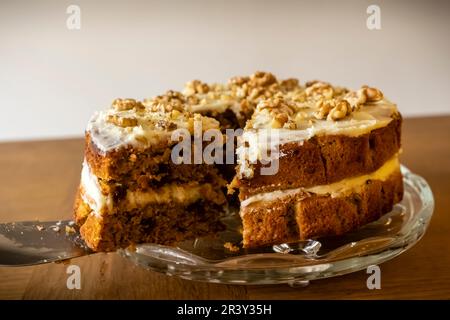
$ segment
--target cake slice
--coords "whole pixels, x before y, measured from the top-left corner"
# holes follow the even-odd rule
[[[240,215],[243,223],[243,243],[245,247],[253,247],[345,233],[377,219],[382,215],[392,210],[393,205],[402,199],[403,186],[398,157],[400,147],[401,117],[395,105],[387,100],[379,90],[365,86],[355,92],[323,82],[314,81],[287,93],[280,93],[259,103],[251,118],[246,124],[242,138],[242,144],[237,151],[239,164],[236,176],[230,187],[238,190],[241,203]]]
[[[149,242],[164,244],[170,244],[186,239],[213,233],[221,228],[219,218],[226,202],[224,191],[226,181],[222,178],[214,164],[205,164],[175,163],[171,157],[172,148],[179,142],[172,139],[172,133],[178,129],[185,129],[191,139],[193,136],[195,123],[200,123],[203,131],[213,128],[219,130],[219,124],[216,120],[186,111],[184,95],[170,90],[167,94],[142,102],[131,99],[118,99],[113,102],[112,107],[93,116],[86,131],[85,159],[83,165],[81,181],[75,205],[75,219],[80,228],[80,233],[89,247],[96,251],[110,251],[133,244]]]

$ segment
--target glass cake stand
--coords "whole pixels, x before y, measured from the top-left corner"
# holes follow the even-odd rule
[[[185,279],[230,284],[272,284],[287,283],[293,286],[306,285],[311,280],[337,276],[365,269],[369,266],[382,263],[395,257],[412,247],[425,233],[434,209],[434,199],[430,188],[424,179],[402,166],[405,190],[403,201],[395,206],[392,211],[375,222],[371,223],[356,231],[343,236],[324,238],[281,244],[269,247],[254,249],[242,249],[239,245],[242,238],[240,232],[240,220],[237,212],[230,212],[223,220],[227,229],[214,237],[206,237],[184,242],[175,247],[152,244],[139,245],[135,250],[120,250],[121,254],[143,267],[170,275],[178,276]],[[228,242],[237,245],[235,253],[223,246]]]

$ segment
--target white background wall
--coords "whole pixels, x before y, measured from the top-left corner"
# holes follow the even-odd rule
[[[297,76],[303,81],[317,78],[356,88],[363,84],[378,86],[392,100],[396,102],[405,116],[449,114],[450,54],[450,1],[239,1],[235,0],[221,1],[83,1],[79,0],[61,1],[10,1],[0,0],[0,140],[59,137],[81,135],[92,112],[105,107],[116,97],[130,97],[141,98],[161,93],[170,88],[179,89],[188,79],[199,78],[208,81],[223,81],[231,76],[251,73],[256,70],[272,71],[281,77]],[[66,28],[66,9],[71,3],[81,7],[81,30],[71,31]],[[367,6],[374,3],[381,7],[381,30],[371,31],[366,28]]]

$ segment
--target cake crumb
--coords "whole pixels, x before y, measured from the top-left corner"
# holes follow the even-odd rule
[[[133,243],[131,244],[127,247],[127,251],[128,250],[131,252],[136,252],[137,250],[136,244]]]
[[[66,234],[72,234],[76,233],[76,232],[75,228],[67,225],[66,224],[65,229]]]
[[[235,245],[230,242],[225,242],[223,246],[231,252],[237,252],[241,249],[239,247]]]

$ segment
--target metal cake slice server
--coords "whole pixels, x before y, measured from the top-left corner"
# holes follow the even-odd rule
[[[62,221],[50,221],[44,222],[34,221],[16,222],[0,224],[0,266],[21,266],[34,265],[65,260],[93,253],[87,247],[77,231],[75,230],[73,221],[64,220]]]

